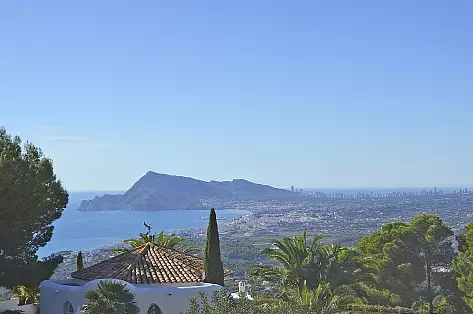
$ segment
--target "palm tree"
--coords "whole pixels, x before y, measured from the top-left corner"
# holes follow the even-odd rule
[[[379,261],[377,261],[371,257],[363,256],[358,250],[351,248],[344,248],[339,245],[333,245],[328,249],[329,257],[328,259],[329,263],[326,270],[325,281],[331,284],[331,286],[335,288],[344,287],[350,287],[357,297],[366,298],[366,285],[372,285],[376,284],[379,271]]]
[[[379,267],[375,260],[365,257],[355,249],[346,248],[339,245],[321,245],[322,236],[316,236],[309,247],[307,240],[307,235],[305,231],[303,235],[290,238],[286,237],[279,241],[272,241],[272,247],[263,251],[272,260],[278,263],[278,267],[268,266],[254,266],[250,271],[250,275],[257,276],[263,279],[280,284],[282,289],[282,298],[286,300],[309,306],[317,313],[335,313],[343,305],[367,297],[367,287],[376,282]]]
[[[288,302],[290,304],[298,304],[310,309],[311,313],[324,314],[335,314],[340,312],[341,307],[345,306],[353,301],[353,297],[352,296],[341,291],[336,291],[331,287],[329,283],[320,283],[315,290],[306,285],[303,289],[301,294],[294,289],[287,290],[282,296],[284,301]]]
[[[93,290],[87,292],[86,297],[88,301],[86,305],[81,309],[81,313],[86,314],[107,314],[111,313],[120,314],[139,314],[140,310],[135,301],[135,296],[131,291],[127,289],[125,284],[111,281],[99,281],[97,289]]]
[[[343,247],[338,245],[323,246],[323,252],[320,259],[314,259],[309,263],[305,269],[304,277],[308,286],[315,291],[323,286],[325,292],[328,288],[333,296],[342,297],[346,299],[367,298],[367,286],[375,284],[377,279],[378,267],[378,263],[374,260],[364,256],[355,249]]]
[[[282,285],[283,289],[287,287],[296,288],[300,297],[302,297],[303,291],[306,285],[306,279],[304,275],[307,267],[309,263],[319,256],[323,247],[321,243],[323,238],[320,234],[313,238],[309,246],[307,242],[307,231],[305,230],[303,234],[293,237],[285,237],[281,240],[276,240],[272,241],[272,247],[263,250],[263,254],[267,254],[268,258],[278,263],[280,267],[266,266],[254,266],[250,271],[251,275],[260,277],[266,280],[276,282]]]
[[[132,247],[132,249],[139,247],[147,243],[151,243],[178,250],[185,253],[192,254],[196,253],[200,251],[198,248],[187,243],[185,240],[174,233],[166,234],[162,230],[159,234],[140,233],[139,238],[133,238],[122,241],[128,245]],[[113,253],[127,253],[132,250],[125,248],[118,248],[113,250]]]
[[[314,313],[323,314],[332,314],[339,313],[340,309],[344,306],[352,302],[353,298],[351,295],[347,294],[342,291],[336,291],[339,289],[333,289],[329,283],[321,283],[312,293],[313,297],[310,306]]]

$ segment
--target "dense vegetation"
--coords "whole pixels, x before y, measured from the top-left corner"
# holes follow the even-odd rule
[[[438,216],[423,214],[406,223],[398,222],[387,224],[372,234],[363,238],[355,248],[324,244],[323,239],[319,234],[308,241],[306,230],[302,235],[273,241],[271,247],[262,251],[273,263],[269,265],[256,265],[250,269],[249,274],[274,289],[262,293],[268,307],[277,307],[281,302],[309,308],[310,313],[337,313],[343,310],[356,309],[366,311],[370,309],[393,308],[406,312],[439,313],[472,313],[473,287],[473,225],[467,225],[467,234],[454,237],[452,230],[446,226]],[[459,254],[454,248],[459,247]]]
[[[394,308],[386,307],[362,305],[351,305],[340,311],[337,307],[328,308],[321,310],[317,310],[309,305],[299,304],[282,300],[272,300],[263,298],[259,298],[251,301],[245,298],[235,300],[226,296],[225,292],[213,294],[210,301],[207,295],[201,294],[200,299],[191,299],[189,310],[182,314],[335,314],[339,313],[348,314],[367,314],[371,313],[386,314],[423,314],[424,312],[398,307]]]
[[[459,253],[454,260],[454,268],[457,278],[458,286],[460,290],[464,293],[464,299],[472,309],[473,307],[473,223],[469,223],[466,227],[466,233],[461,235],[457,237]]]
[[[252,293],[256,300],[252,302],[244,298],[235,301],[222,294],[214,296],[212,302],[208,303],[205,298],[198,300],[192,300],[189,314],[238,313],[312,313],[317,314],[340,313],[408,313],[467,314],[472,313],[473,301],[473,223],[466,226],[466,233],[455,236],[438,216],[429,214],[422,214],[407,222],[396,222],[387,224],[377,231],[363,238],[356,246],[352,248],[334,244],[329,245],[324,243],[322,236],[318,235],[309,240],[306,231],[301,235],[274,240],[269,248],[265,248],[262,252],[272,262],[250,267],[249,278],[261,289],[253,289]]]
[[[292,304],[285,302],[279,302],[276,304],[272,304],[262,301],[251,301],[247,299],[233,300],[227,297],[224,292],[219,293],[215,293],[211,298],[209,303],[208,296],[202,293],[199,300],[193,298],[190,302],[190,310],[182,314],[308,314],[312,313],[309,307]]]
[[[388,291],[395,297],[395,303],[408,307],[428,308],[429,313],[439,312],[439,306],[456,309],[456,313],[465,312],[465,305],[458,296],[462,294],[457,288],[454,272],[452,270],[452,262],[455,255],[454,248],[454,239],[452,230],[446,226],[440,218],[434,215],[422,215],[415,217],[410,223],[391,223],[384,226],[378,231],[360,241],[357,248],[366,255],[371,255],[381,261],[379,276],[378,287]]]
[[[41,281],[49,278],[62,260],[62,256],[52,256],[40,261],[35,253],[51,239],[53,231],[52,222],[60,217],[68,201],[68,194],[65,190],[53,171],[52,161],[44,156],[40,149],[29,143],[25,144],[23,148],[20,137],[12,138],[5,129],[0,127],[0,286],[14,289],[20,294],[21,302],[31,302],[35,299],[31,297]],[[22,298],[23,293],[31,296]]]
[[[209,303],[204,295],[201,300],[192,300],[188,314],[237,314],[266,313],[270,314],[313,313],[319,314],[342,313],[406,313],[473,314],[473,223],[467,224],[464,234],[454,235],[453,231],[436,215],[422,214],[407,222],[393,222],[365,237],[354,248],[335,244],[326,244],[319,234],[309,239],[307,230],[300,235],[274,240],[262,252],[271,263],[255,265],[248,270],[249,278],[264,290],[252,291],[256,299],[252,302],[243,296],[236,300],[217,293]],[[68,200],[68,195],[54,173],[51,160],[45,158],[40,149],[28,143],[22,149],[20,137],[13,138],[0,127],[0,285],[14,290],[21,303],[33,303],[38,301],[38,284],[49,277],[62,259],[59,255],[39,261],[36,252],[50,240],[53,232],[52,222],[59,218]],[[120,308],[126,313],[133,313],[137,311],[133,295],[122,285],[114,283],[104,283],[89,293],[87,306],[83,309],[84,313],[111,313]],[[205,253],[207,278],[212,282],[223,283],[223,273],[216,217],[212,209],[210,218]],[[129,246],[134,247],[150,242],[194,253],[196,248],[174,234],[167,235],[163,233],[152,235],[149,228],[147,233],[126,241]],[[242,247],[233,247],[234,252],[255,253]],[[77,268],[83,268],[83,259],[81,253],[77,259]]]

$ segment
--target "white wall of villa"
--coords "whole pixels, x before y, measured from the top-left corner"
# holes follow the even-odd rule
[[[180,314],[189,309],[189,300],[192,298],[200,299],[199,292],[203,291],[210,298],[215,291],[220,291],[221,286],[212,284],[197,283],[193,284],[134,284],[114,279],[108,280],[121,282],[126,284],[127,288],[135,294],[137,304],[140,309],[140,314],[154,314],[157,312],[148,312],[151,305],[155,304],[159,307],[163,314]],[[90,282],[74,279],[68,280],[48,280],[41,283],[40,290],[41,295],[40,312],[48,314],[78,314],[83,305],[87,303],[85,296],[88,291],[96,289],[98,282],[105,279],[97,279]]]

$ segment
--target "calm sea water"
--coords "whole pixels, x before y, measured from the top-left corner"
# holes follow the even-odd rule
[[[37,253],[41,257],[49,255],[53,253],[65,250],[87,250],[97,248],[109,244],[123,241],[131,236],[136,236],[141,232],[146,232],[143,222],[151,223],[152,227],[152,232],[171,231],[190,228],[205,227],[208,223],[209,210],[185,210],[151,211],[115,211],[93,212],[81,212],[76,210],[75,204],[66,209],[63,213],[62,217],[54,222],[55,229],[51,241]],[[217,210],[217,215],[218,219],[226,219],[239,217],[250,214],[251,212],[231,210]]]

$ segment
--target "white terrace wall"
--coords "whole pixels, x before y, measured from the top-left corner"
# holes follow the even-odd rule
[[[129,290],[135,293],[136,301],[141,310],[140,314],[147,314],[151,304],[157,304],[164,314],[179,314],[189,309],[189,298],[195,298],[200,299],[199,291],[204,291],[210,298],[214,292],[221,289],[220,285],[207,284],[191,286],[190,285],[182,286],[160,284],[152,285],[134,285],[124,282]],[[85,294],[89,291],[95,289],[99,280],[95,280],[80,286],[71,286],[62,284],[60,281],[46,281],[42,283],[40,287],[41,299],[41,313],[54,314],[63,314],[63,307],[66,302],[70,302],[74,309],[74,313],[79,313],[81,307],[86,303]]]
[[[1,301],[0,302],[0,313],[7,310],[21,310],[26,314],[36,314],[37,312],[37,306],[35,305],[28,305],[18,306],[18,299],[11,299],[13,300]]]

